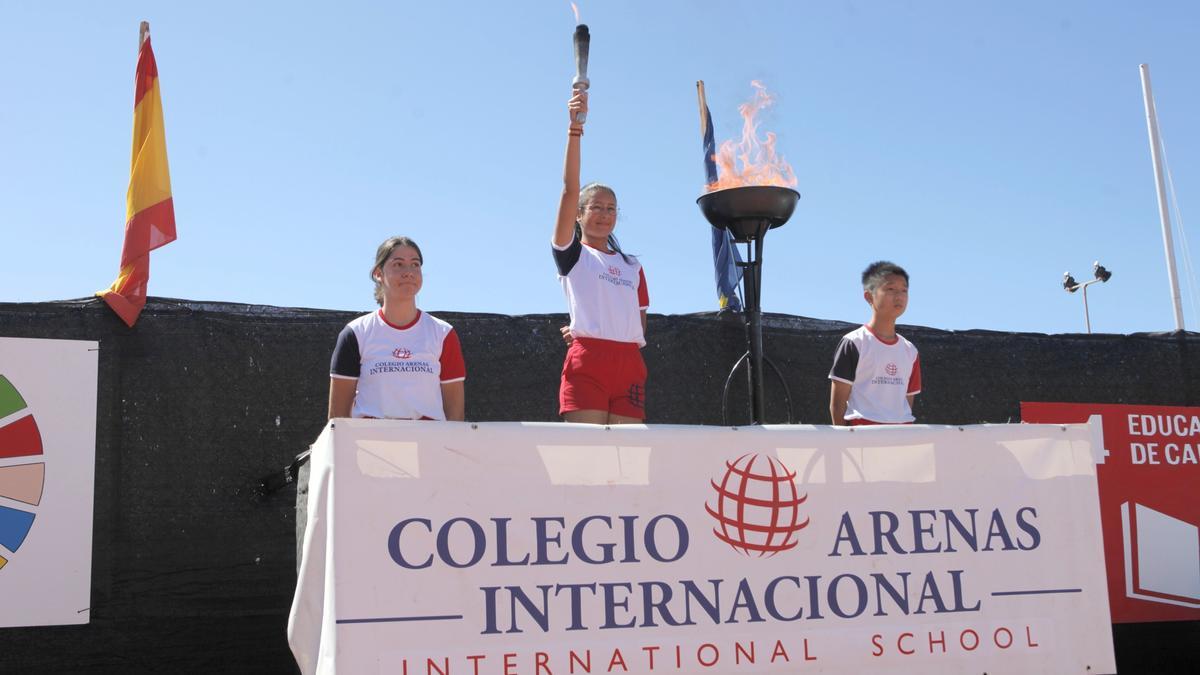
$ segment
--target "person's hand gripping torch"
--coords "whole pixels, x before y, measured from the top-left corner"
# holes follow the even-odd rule
[[[576,69],[576,75],[573,80],[572,85],[573,89],[579,92],[588,90],[590,83],[587,73],[590,43],[590,34],[587,24],[578,24],[574,33],[574,50]],[[586,112],[576,112],[575,119],[576,124],[583,124],[586,120]]]

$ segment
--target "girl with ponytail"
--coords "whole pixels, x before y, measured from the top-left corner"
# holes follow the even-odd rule
[[[563,334],[570,344],[561,376],[559,410],[565,421],[600,424],[635,423],[644,421],[646,368],[639,349],[645,344],[646,313],[649,303],[644,272],[637,258],[623,252],[613,234],[618,215],[616,195],[612,187],[594,182],[580,188],[580,150],[583,128],[576,115],[587,111],[587,91],[575,91],[567,106],[570,117],[564,170],[564,184],[552,239],[552,250],[560,282],[566,294],[571,322]]]

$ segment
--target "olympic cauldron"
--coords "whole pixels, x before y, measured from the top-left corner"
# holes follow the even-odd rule
[[[792,216],[800,196],[798,192],[784,186],[756,185],[727,188],[711,191],[698,198],[697,202],[704,216],[713,227],[727,230],[735,243],[746,244],[746,259],[736,264],[743,269],[744,299],[744,314],[748,350],[734,365],[726,379],[722,395],[722,419],[728,424],[727,402],[730,385],[735,374],[744,362],[749,362],[748,377],[750,396],[752,424],[764,424],[765,397],[764,393],[763,366],[765,360],[784,384],[789,423],[793,422],[791,408],[790,393],[779,369],[764,356],[762,346],[761,263],[765,236],[769,230],[784,225]]]

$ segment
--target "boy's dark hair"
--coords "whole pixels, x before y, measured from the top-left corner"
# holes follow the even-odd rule
[[[861,278],[863,287],[865,291],[873,291],[880,285],[887,276],[896,275],[903,277],[907,284],[909,281],[909,275],[903,268],[896,264],[886,260],[882,260],[871,263],[863,272]]]

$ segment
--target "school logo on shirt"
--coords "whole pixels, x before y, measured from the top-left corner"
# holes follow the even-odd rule
[[[368,370],[369,375],[377,375],[391,373],[415,373],[434,375],[439,373],[431,362],[423,360],[411,360],[412,354],[408,349],[399,348],[393,351],[393,356],[401,360],[395,361],[376,361]]]
[[[599,274],[599,278],[603,281],[610,283],[616,286],[634,288],[634,281],[621,278],[621,268],[614,266],[608,266],[604,271]]]
[[[898,372],[898,367],[893,363],[888,363],[885,368],[885,372],[890,376],[895,376]]]
[[[705,509],[717,522],[712,534],[743,555],[757,557],[770,557],[793,548],[798,544],[797,533],[809,524],[809,518],[800,516],[800,507],[808,497],[798,493],[795,480],[797,474],[777,459],[764,455],[750,453],[731,461],[726,461],[724,475],[718,480],[711,480],[710,484],[717,495],[714,507],[706,502]]]

